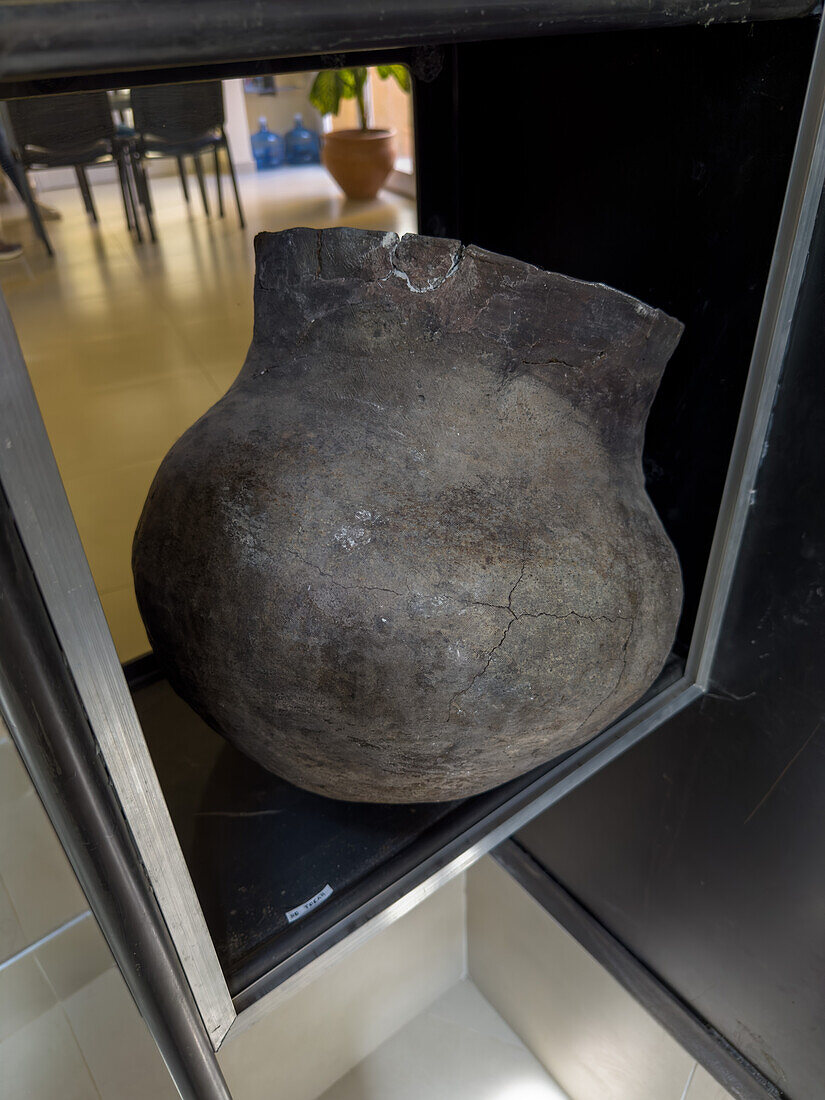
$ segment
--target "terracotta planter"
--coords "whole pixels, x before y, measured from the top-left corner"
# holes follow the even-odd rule
[[[175,688],[215,728],[266,768],[307,789],[345,799],[393,802],[451,800],[490,788],[583,743],[627,709],[657,676],[672,644],[682,597],[678,562],[644,489],[641,456],[647,413],[682,326],[670,317],[604,285],[584,283],[449,240],[342,229],[258,235],[254,335],[244,367],[227,394],[174,445],[158,471],[136,533],[133,562],[138,602],[158,660]]]
[[[374,199],[386,180],[395,163],[396,147],[394,130],[339,130],[325,134],[322,152],[322,162],[346,195],[353,200],[369,200]]]

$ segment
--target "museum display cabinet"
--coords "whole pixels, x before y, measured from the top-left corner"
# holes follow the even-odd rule
[[[172,690],[150,653],[120,665],[8,312],[0,305],[0,708],[142,1014],[183,1097],[229,1097],[214,1055],[230,1030],[253,1018],[308,964],[321,968],[402,915],[489,851],[736,1097],[812,1096],[823,1071],[822,955],[811,910],[821,903],[822,829],[817,827],[825,735],[817,724],[824,693],[817,667],[823,640],[823,266],[825,262],[825,50],[814,5],[806,2],[545,2],[426,5],[415,3],[226,5],[173,3],[55,2],[0,5],[2,98],[397,62],[413,76],[419,230],[623,290],[679,318],[686,327],[650,413],[643,458],[648,492],[679,557],[685,596],[674,646],[656,682],[638,703],[581,747],[493,790],[456,801],[391,805],[330,800],[288,785],[223,742]]]

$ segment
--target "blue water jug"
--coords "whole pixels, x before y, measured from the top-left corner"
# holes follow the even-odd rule
[[[251,146],[257,169],[262,170],[278,166],[284,162],[284,143],[282,138],[277,134],[269,130],[266,118],[262,116],[259,120],[259,129],[251,138]]]
[[[320,139],[317,133],[304,127],[301,114],[294,116],[294,128],[285,134],[285,153],[287,164],[294,165],[316,163],[320,163]]]

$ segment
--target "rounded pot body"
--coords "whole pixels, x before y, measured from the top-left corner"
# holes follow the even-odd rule
[[[257,237],[254,338],[241,373],[226,395],[175,444],[158,471],[136,533],[133,562],[138,600],[157,658],[177,691],[215,728],[269,770],[317,793],[353,800],[402,802],[456,799],[490,788],[583,743],[629,707],[655,679],[671,647],[682,599],[678,562],[644,489],[641,455],[646,414],[682,326],[670,317],[604,285],[583,283],[452,241],[351,230],[297,230]]]
[[[395,130],[343,130],[330,132],[325,135],[321,157],[323,163],[334,179],[349,198],[362,201],[374,199],[385,182],[394,165],[396,153]]]

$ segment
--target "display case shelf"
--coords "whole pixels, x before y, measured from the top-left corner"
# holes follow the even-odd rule
[[[285,965],[324,934],[340,941],[363,920],[364,907],[405,878],[425,877],[428,861],[497,812],[504,812],[520,793],[544,781],[549,790],[570,752],[512,781],[475,797],[449,802],[387,805],[332,800],[301,790],[263,769],[215,733],[175,692],[156,670],[151,655],[125,668],[138,715],[169,811],[231,994],[244,1006],[274,987],[292,968]],[[685,663],[673,654],[655,683],[626,718],[681,680]],[[292,921],[286,916],[317,897],[318,902]]]

